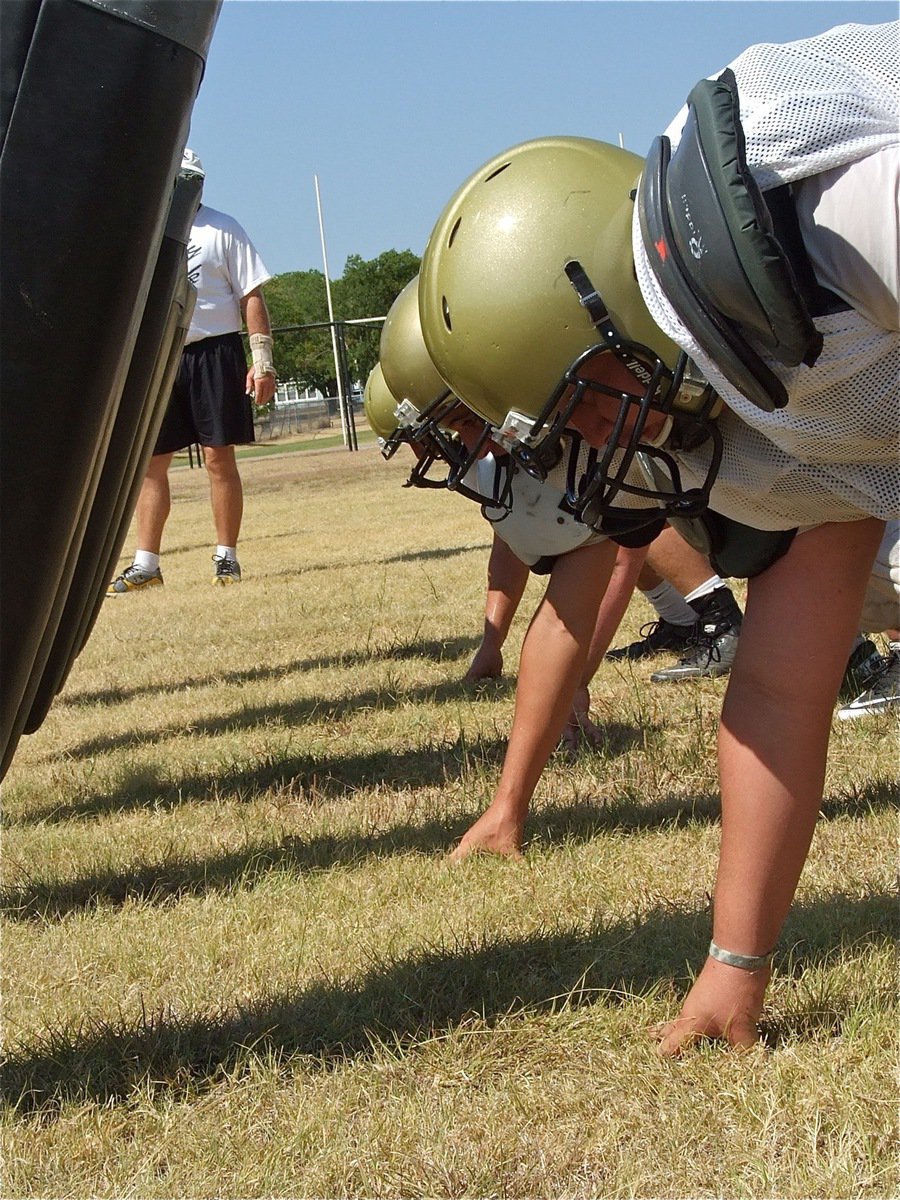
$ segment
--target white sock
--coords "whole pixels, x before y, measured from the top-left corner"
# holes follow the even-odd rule
[[[137,567],[143,571],[150,573],[155,571],[159,568],[160,558],[159,554],[139,549],[135,551],[133,562]]]
[[[703,597],[709,594],[718,588],[724,586],[721,577],[715,574],[698,587],[685,596],[685,601],[692,601]]]
[[[229,559],[233,561],[237,561],[236,556],[236,547],[217,545],[215,557]]]
[[[686,626],[693,625],[697,618],[697,613],[686,602],[679,591],[667,580],[663,580],[659,585],[642,593],[654,608],[660,618],[672,624]]]

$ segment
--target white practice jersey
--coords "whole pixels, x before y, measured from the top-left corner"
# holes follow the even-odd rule
[[[240,302],[246,295],[272,278],[242,226],[228,215],[201,204],[192,227],[188,249],[188,277],[197,290],[197,300],[186,340],[188,344],[210,337],[240,331],[243,324]]]
[[[885,530],[870,576],[859,624],[860,629],[868,633],[892,631],[900,629],[900,520],[891,520],[886,523]]]
[[[815,319],[825,347],[813,367],[786,368],[766,356],[765,361],[784,383],[790,400],[785,409],[766,414],[743,397],[695,342],[661,289],[644,250],[636,211],[633,241],[637,279],[653,320],[695,361],[729,406],[718,421],[724,440],[723,464],[712,492],[711,507],[727,516],[761,529],[780,529],[875,516],[885,519],[900,514],[900,334],[863,316],[874,304]],[[749,167],[763,191],[787,182],[797,184],[802,198],[804,179],[857,163],[873,155],[894,155],[900,139],[900,81],[898,77],[898,25],[846,25],[792,44],[752,46],[731,64],[736,77]],[[897,244],[897,196],[888,189],[871,199],[870,212],[862,217]],[[685,485],[698,484],[705,475],[708,448],[680,457]],[[847,212],[847,240],[851,242],[860,224],[860,212]],[[667,131],[675,147],[684,124],[686,108]],[[816,263],[815,229],[804,228],[812,260]]]

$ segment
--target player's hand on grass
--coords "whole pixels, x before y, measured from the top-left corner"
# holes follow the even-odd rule
[[[463,679],[467,683],[471,683],[486,679],[500,678],[503,670],[503,657],[500,649],[487,646],[483,642],[475,655]]]
[[[460,863],[474,853],[487,853],[512,858],[522,858],[522,846],[524,833],[524,823],[510,815],[500,806],[492,804],[464,835],[460,843],[449,855],[449,861],[455,864]]]
[[[576,693],[571,710],[561,738],[561,745],[571,751],[577,751],[581,746],[599,747],[605,738],[603,728],[595,723],[590,716],[590,696],[587,687],[580,687]]]
[[[709,957],[684,1002],[679,1016],[671,1021],[652,1027],[649,1034],[657,1040],[658,1053],[664,1057],[677,1057],[703,1038],[721,1039],[734,1048],[747,1050],[759,1044],[758,1022],[762,1011],[764,995],[770,976],[770,968],[752,972],[729,966]]]

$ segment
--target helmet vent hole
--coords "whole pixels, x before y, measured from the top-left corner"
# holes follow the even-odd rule
[[[444,295],[441,302],[442,315],[444,323],[448,332],[452,332],[452,325],[448,301]]]
[[[450,232],[447,243],[448,249],[451,248],[457,235],[458,231],[460,227],[462,218],[458,218]]]
[[[485,178],[484,182],[490,182],[498,176],[510,166],[510,162],[506,162],[499,167]]]

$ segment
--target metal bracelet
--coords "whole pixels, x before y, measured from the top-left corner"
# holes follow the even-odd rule
[[[774,953],[774,949],[766,954],[758,956],[743,955],[731,952],[720,947],[711,940],[708,952],[709,956],[720,962],[739,969],[753,972],[762,969],[771,963]]]

